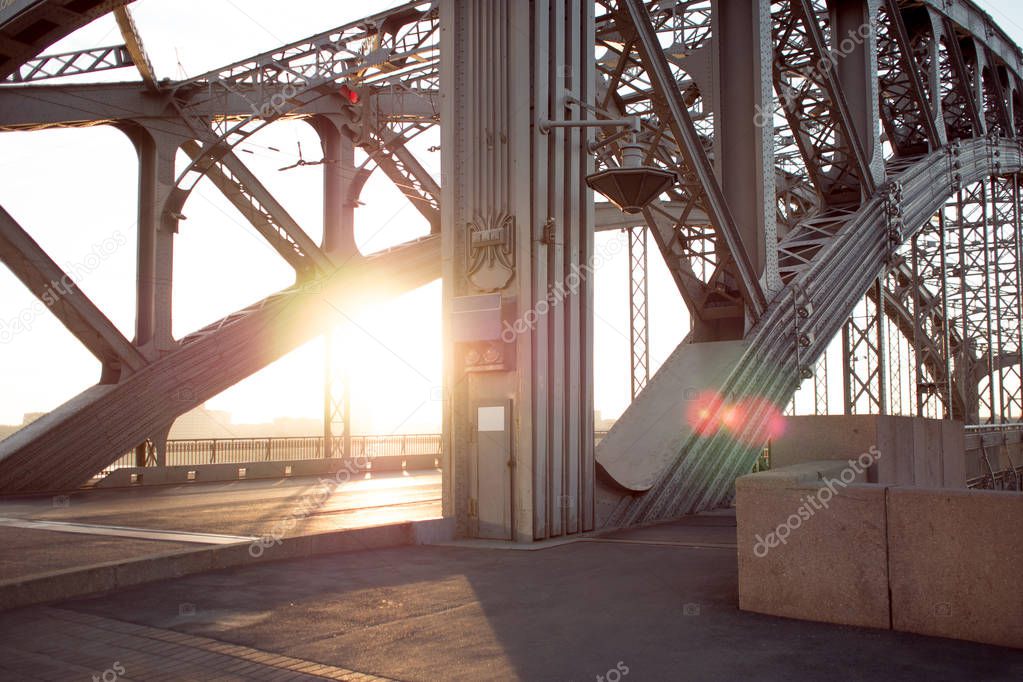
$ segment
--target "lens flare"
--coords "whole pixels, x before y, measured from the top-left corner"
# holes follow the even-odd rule
[[[718,413],[724,404],[723,400],[715,391],[710,390],[699,393],[686,409],[686,421],[696,434],[705,437],[713,436],[721,426],[721,419]]]
[[[739,441],[753,445],[761,445],[782,435],[786,425],[781,409],[765,398],[757,396],[747,396],[734,401],[725,400],[723,396],[711,389],[697,395],[686,409],[686,421],[696,434],[703,437],[713,436],[723,429],[732,437]]]
[[[768,399],[756,396],[747,396],[739,401],[736,409],[742,413],[743,419],[739,429],[732,429],[736,436],[744,442],[755,445],[760,445],[769,440],[780,437],[784,432],[786,423],[781,410]],[[754,424],[749,423],[752,419]]]

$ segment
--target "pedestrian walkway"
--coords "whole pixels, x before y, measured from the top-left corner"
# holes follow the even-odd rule
[[[4,679],[86,679],[110,670],[106,680],[308,679],[312,676],[358,674],[411,682],[522,680],[531,682],[685,680],[713,681],[872,680],[898,681],[971,680],[1018,682],[1023,678],[1023,651],[893,632],[785,619],[738,611],[734,515],[725,511],[523,551],[496,544],[409,545],[258,564],[246,564],[60,603],[0,613],[0,659],[10,672]]]
[[[0,675],[9,680],[52,680],[97,679],[112,682],[175,680],[340,680],[352,682],[368,682],[387,679],[341,668],[218,641],[57,608],[39,607],[21,616],[16,629],[6,629],[0,644]]]

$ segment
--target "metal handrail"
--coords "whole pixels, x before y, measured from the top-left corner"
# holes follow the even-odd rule
[[[1017,422],[978,424],[965,426],[965,431],[969,437],[966,443],[966,453],[976,453],[987,473],[967,479],[967,488],[1023,491],[1023,465],[1016,464],[1010,451],[1010,446],[1015,446],[1016,451],[1023,451],[1023,423]],[[1000,450],[1004,448],[1004,458],[1008,460],[1009,466],[996,470],[993,464],[990,450]],[[1011,439],[1011,434],[1019,434]],[[996,455],[995,462],[999,461]]]

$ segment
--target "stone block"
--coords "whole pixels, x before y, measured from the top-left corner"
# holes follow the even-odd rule
[[[890,488],[888,504],[888,534],[893,628],[921,634],[969,640],[1003,646],[1023,648],[1023,599],[1019,563],[1023,550],[1023,495],[1009,492],[934,490],[903,488]]]
[[[862,484],[828,487],[808,476],[805,470],[794,476],[774,471],[773,475],[755,474],[738,479],[736,487],[737,530],[740,609],[773,615],[842,624],[880,628],[889,628],[888,570],[885,525],[885,487]]]

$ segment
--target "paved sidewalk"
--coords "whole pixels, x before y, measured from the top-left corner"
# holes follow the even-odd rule
[[[430,471],[378,474],[345,483],[325,496],[318,478],[241,481],[116,489],[96,489],[55,496],[23,496],[0,500],[0,582],[109,562],[165,555],[170,552],[242,541],[249,537],[280,532],[282,537],[440,517],[440,474]],[[281,523],[286,520],[295,521],[286,528]]]
[[[128,682],[135,680],[341,680],[353,682],[367,682],[387,679],[332,666],[161,629],[142,626],[57,608],[40,607],[21,616],[16,630],[5,630],[0,649],[0,677],[12,680],[73,680],[104,679]]]
[[[408,546],[249,566],[181,578],[60,604],[58,608],[33,607],[0,615],[0,644],[15,651],[33,645],[35,653],[95,674],[120,661],[128,678],[177,680],[254,679],[224,666],[243,663],[210,655],[231,655],[210,642],[407,682],[507,680],[591,681],[616,668],[625,682],[649,680],[829,680],[1001,680],[1017,682],[1023,678],[1023,651],[898,633],[789,620],[738,611],[733,517],[718,513],[532,551],[456,546]],[[135,639],[123,640],[118,629],[139,627],[154,641],[147,650]],[[164,676],[150,675],[141,656],[148,652],[161,657]],[[174,650],[163,648],[181,634],[206,642]],[[281,679],[300,679],[294,668],[272,672]],[[98,618],[82,624],[64,613]],[[106,634],[89,635],[81,627],[105,629]],[[17,660],[6,649],[0,659]]]

